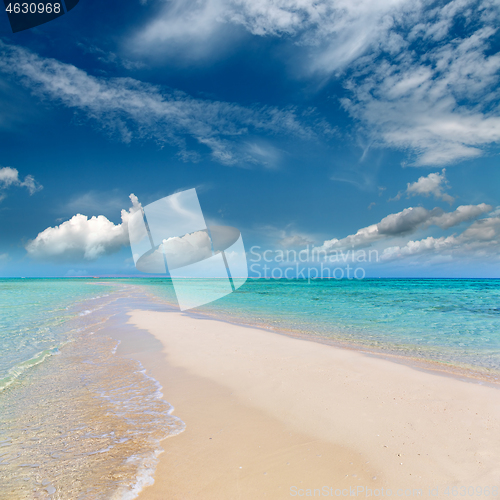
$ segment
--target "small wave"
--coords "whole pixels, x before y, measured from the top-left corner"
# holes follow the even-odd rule
[[[102,298],[107,297],[110,295],[108,294],[101,294],[103,295],[99,295],[92,297],[91,297],[85,300],[96,300]]]
[[[148,457],[133,455],[127,459],[127,463],[132,463],[138,467],[135,483],[129,486],[121,485],[112,497],[112,500],[133,500],[137,498],[142,490],[146,487],[154,484],[154,475],[158,462],[158,456],[164,451],[161,449],[151,452]]]
[[[160,443],[163,439],[177,435],[185,429],[185,424],[178,418],[172,415],[174,408],[167,401],[163,400],[162,387],[159,381],[147,374],[146,370],[140,362],[136,360],[135,362],[137,369],[129,373],[129,377],[123,385],[119,384],[110,389],[99,392],[99,396],[112,404],[112,412],[121,418],[125,417],[130,426],[129,435],[133,438],[142,435],[152,447],[149,451],[133,454],[126,459],[125,463],[135,466],[136,470],[133,478],[124,481],[113,494],[111,500],[131,500],[136,499],[144,488],[154,483],[154,475],[159,461],[158,457],[164,451]],[[128,438],[121,438],[117,443],[128,440]],[[113,350],[118,347],[119,343]]]
[[[121,339],[120,341],[119,339],[116,345],[112,350],[112,352],[111,350],[112,354],[116,354],[118,348],[121,343]]]
[[[41,363],[46,359],[51,356],[59,354],[59,350],[56,346],[54,348],[45,350],[40,352],[33,357],[28,360],[22,362],[13,367],[8,371],[6,376],[0,379],[0,392],[7,388],[9,386],[19,377],[28,370]]]
[[[86,455],[92,455],[105,453],[109,451],[115,447],[112,445],[110,445],[106,447],[98,450],[86,453]]]
[[[153,484],[159,456],[163,451],[160,441],[183,431],[185,424],[172,414],[174,409],[162,396],[162,388],[159,382],[149,375],[140,362],[116,355],[120,342],[100,333],[107,319],[113,316],[114,309],[108,309],[112,301],[94,296],[95,300],[71,306],[64,325],[65,337],[47,345],[57,345],[60,350],[53,348],[40,352],[33,358],[0,373],[0,393],[14,419],[5,422],[4,428],[0,418],[0,464],[13,474],[7,486],[20,491],[32,488],[40,498],[58,497],[71,499],[86,491],[96,492],[95,498],[123,500],[135,499],[146,486]],[[43,426],[35,427],[30,416],[40,411],[31,407],[32,402],[54,401],[58,404],[39,405],[43,415]],[[71,474],[60,474],[69,459],[73,465]],[[21,381],[2,393],[3,389],[13,383],[18,376]],[[33,375],[25,371],[40,363]],[[54,354],[61,354],[47,363],[42,362]],[[78,484],[72,481],[72,477],[78,477]],[[40,484],[40,475],[47,481]],[[22,436],[15,433],[24,428]],[[114,473],[119,480],[111,479]],[[29,383],[23,383],[29,377]]]

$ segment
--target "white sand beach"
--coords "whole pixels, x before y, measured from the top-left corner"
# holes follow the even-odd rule
[[[277,499],[298,496],[372,496],[414,496],[450,498],[453,491],[474,491],[474,496],[490,496],[500,484],[500,391],[496,388],[416,368],[359,352],[294,338],[275,333],[181,313],[134,310],[128,323],[151,334],[163,345],[163,352],[143,349],[139,342],[127,355],[139,359],[153,376],[162,384],[164,396],[175,408],[174,413],[186,423],[186,431],[165,441],[154,484],[141,492],[140,499]]]

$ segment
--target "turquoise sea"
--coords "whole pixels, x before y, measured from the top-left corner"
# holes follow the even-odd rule
[[[159,454],[168,443],[159,444],[164,438],[182,431],[184,426],[163,396],[157,382],[147,375],[139,363],[116,354],[118,342],[101,333],[109,318],[133,296],[157,309],[170,309],[176,302],[171,280],[158,278],[112,279],[0,279],[0,449],[0,499],[36,498],[81,499],[134,499],[142,487],[151,483]],[[421,359],[479,372],[495,382],[500,375],[500,280],[376,279],[354,280],[249,280],[239,290],[217,301],[189,312],[213,316],[226,320],[333,343],[360,347],[367,350]]]
[[[124,282],[104,283],[93,280],[63,279],[1,279],[0,284],[0,443],[0,499],[86,499],[127,500],[136,498],[141,489],[152,482],[161,448],[160,441],[183,430],[184,423],[171,414],[172,408],[164,399],[158,383],[146,374],[140,363],[117,355],[118,342],[101,332],[112,315],[116,313],[119,301],[130,297],[138,288]]]
[[[319,340],[353,345],[367,349],[465,367],[487,373],[493,378],[500,374],[500,280],[446,279],[375,279],[353,280],[280,280],[250,279],[239,290],[215,302],[195,310],[202,313],[222,317],[228,320],[301,335]],[[173,290],[167,281],[151,280],[147,285],[153,294],[175,304]]]

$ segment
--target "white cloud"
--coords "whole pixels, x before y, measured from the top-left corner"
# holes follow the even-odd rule
[[[453,0],[437,4],[429,0],[174,0],[165,3],[163,11],[137,34],[130,45],[147,54],[153,50],[203,54],[222,51],[216,40],[229,40],[232,33],[227,26],[237,26],[256,36],[278,37],[293,44],[293,61],[300,65],[302,74],[314,74],[323,77],[349,75],[344,82],[351,97],[342,99],[343,106],[359,123],[359,130],[373,144],[402,150],[410,155],[415,166],[444,165],[481,156],[500,141],[500,121],[498,95],[500,56],[491,52],[500,19],[500,3],[486,0]]]
[[[371,247],[378,252],[380,263],[408,259],[408,263],[429,264],[439,264],[450,261],[455,258],[463,260],[480,259],[487,261],[500,260],[500,207],[493,211],[492,206],[484,204],[461,206],[450,212],[445,212],[438,208],[430,211],[420,207],[406,209],[396,214],[391,214],[378,223],[361,229],[345,238],[328,240],[314,250],[333,254],[343,251]],[[487,213],[486,217],[473,222],[459,234],[444,236],[430,236],[417,240],[409,240],[408,236],[420,229],[436,226],[442,229],[447,229],[472,220]]]
[[[419,227],[429,222],[434,215],[440,213],[439,209],[435,209],[430,211],[422,207],[409,207],[398,213],[388,215],[378,223],[359,229],[356,233],[341,239],[334,238],[334,239],[325,241],[320,248],[328,252],[332,252],[336,250],[366,247],[379,240],[386,238],[412,233]]]
[[[35,181],[34,177],[30,175],[25,176],[24,180],[19,179],[19,173],[17,169],[9,167],[0,168],[0,202],[5,196],[4,191],[9,188],[13,186],[18,187],[24,187],[28,190],[30,195],[31,195],[40,190],[44,187]]]
[[[499,260],[500,258],[500,217],[494,216],[476,221],[458,236],[439,237],[441,238],[428,237],[424,239],[415,241],[409,241],[405,246],[397,246],[386,248],[380,257],[381,262],[403,259],[410,257],[416,257],[421,255],[438,254],[441,256],[462,257],[470,257]]]
[[[227,41],[233,35],[228,25],[240,26],[246,31],[257,36],[287,37],[300,47],[305,48],[302,60],[309,61],[307,71],[329,73],[341,69],[373,47],[378,45],[381,39],[391,38],[388,32],[402,12],[413,12],[420,8],[420,2],[405,0],[201,0],[194,1],[175,0],[165,3],[164,9],[135,36],[129,46],[146,54],[159,50],[166,52],[183,49],[182,53],[194,57],[206,56],[222,49],[219,39],[223,38]],[[294,54],[299,52],[297,47]]]
[[[0,170],[0,184],[2,188],[6,188],[13,184],[18,186],[19,182],[18,172],[17,170],[9,167],[5,167]]]
[[[198,231],[193,233],[187,234],[181,237],[173,237],[163,241],[163,248],[169,269],[172,270],[192,264],[208,258],[212,256],[212,246],[211,241],[206,231]]]
[[[438,226],[443,229],[447,229],[455,226],[463,222],[471,220],[480,216],[481,215],[491,211],[493,207],[484,203],[477,205],[467,205],[459,206],[454,212],[445,212],[440,215],[433,217],[430,222],[432,224]]]
[[[208,148],[216,161],[229,165],[251,160],[255,163],[262,163],[261,153],[253,154],[252,149],[239,146],[244,139],[259,133],[291,135],[307,140],[315,136],[313,129],[301,125],[293,108],[283,110],[266,106],[246,108],[233,103],[196,99],[178,91],[170,91],[129,78],[112,78],[94,77],[70,64],[65,64],[53,59],[45,59],[23,48],[0,43],[2,50],[0,57],[0,71],[15,75],[36,94],[83,113],[89,118],[97,121],[99,126],[118,136],[125,142],[131,142],[134,138],[154,140],[161,144],[170,143],[180,148],[182,158],[196,160],[198,153],[187,150],[186,139],[190,137]],[[245,150],[240,155],[239,149]]]
[[[94,260],[104,255],[117,252],[127,241],[128,235],[121,224],[116,225],[105,217],[101,215],[89,218],[83,214],[78,214],[58,226],[48,228],[39,234],[34,240],[29,242],[26,248],[30,256],[42,259],[67,260]]]
[[[376,143],[409,152],[415,166],[444,165],[484,155],[490,145],[496,145],[500,140],[500,122],[498,86],[500,67],[500,56],[489,51],[497,31],[500,8],[498,4],[477,3],[471,0],[453,0],[444,7],[423,11],[416,20],[411,17],[401,19],[404,27],[399,31],[405,42],[396,53],[390,51],[384,42],[381,46],[385,54],[374,53],[372,57],[360,62],[345,85],[353,97],[342,99],[343,107],[360,123],[360,131]],[[453,31],[453,26],[460,22],[467,23],[462,36]]]
[[[107,65],[121,66],[128,70],[137,70],[146,67],[146,63],[139,61],[132,61],[122,58],[115,53],[109,50],[104,50],[86,40],[85,43],[80,42],[76,42],[77,46],[85,53],[94,55],[97,59],[99,61]]]
[[[429,174],[428,176],[422,176],[415,182],[407,184],[406,193],[408,197],[420,195],[428,197],[428,196],[432,195],[436,198],[452,204],[454,200],[454,198],[448,194],[443,192],[443,190],[449,188],[445,173],[447,171],[443,168],[441,173],[438,172]],[[401,193],[399,193],[396,198],[397,199],[401,198]]]
[[[494,216],[476,221],[461,234],[463,241],[488,241],[497,240],[497,244],[500,234],[500,216]]]
[[[219,46],[217,36],[223,27],[221,20],[225,5],[225,1],[215,0],[175,0],[164,3],[164,7],[160,14],[156,14],[152,20],[132,38],[129,44],[131,51],[149,55],[158,51],[172,54],[181,50],[183,57],[198,58],[213,52]]]
[[[391,236],[394,235],[408,234],[414,231],[424,223],[429,223],[441,210],[437,208],[430,211],[422,207],[410,207],[398,213],[388,215],[377,224],[377,233],[382,236],[387,235]]]
[[[116,225],[101,214],[90,218],[79,213],[58,226],[50,227],[39,233],[35,239],[31,241],[25,246],[29,256],[43,260],[70,261],[91,261],[118,251],[124,246],[129,244],[127,223],[130,215],[141,207],[135,195],[131,194],[132,207],[127,211],[122,209],[121,214],[122,223]]]
[[[428,210],[422,207],[409,207],[400,212],[386,216],[379,223],[360,229],[355,233],[342,239],[334,239],[325,241],[319,249],[328,252],[333,252],[337,250],[366,247],[378,241],[404,236],[413,233],[418,229],[426,228],[432,225],[446,229],[471,220],[492,210],[492,206],[483,203],[478,205],[459,206],[455,211],[445,212],[439,208]]]
[[[407,256],[420,254],[425,252],[429,252],[433,251],[438,252],[457,245],[457,242],[455,236],[451,236],[447,237],[442,237],[438,238],[430,237],[417,241],[410,240],[404,247],[397,246],[386,248],[380,257],[382,262]]]

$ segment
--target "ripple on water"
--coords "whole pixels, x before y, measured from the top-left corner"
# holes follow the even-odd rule
[[[85,315],[80,319],[88,322],[77,329],[72,341],[60,348],[58,356],[50,356],[23,373],[0,394],[0,500],[33,499],[134,499],[143,487],[153,482],[153,476],[161,451],[160,440],[183,431],[184,423],[171,414],[172,408],[162,397],[157,381],[147,376],[139,362],[116,355],[117,342],[100,335],[89,335],[95,331],[95,324],[87,320],[91,315]]]

